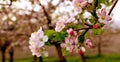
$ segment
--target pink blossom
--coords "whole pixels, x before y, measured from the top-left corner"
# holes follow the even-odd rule
[[[77,19],[76,21],[74,17],[69,17],[66,22],[69,23],[73,23],[77,24],[78,23]]]
[[[111,19],[112,21],[112,19],[109,15],[108,16],[106,11],[105,8],[101,8],[103,9],[98,9],[97,12],[98,17],[98,21],[101,23],[107,24]]]
[[[91,48],[92,47],[92,43],[90,39],[86,39],[85,44],[87,48]]]
[[[88,3],[92,3],[94,1],[92,0],[88,0]]]
[[[98,25],[93,25],[94,30],[95,29],[100,28],[100,26]]]
[[[67,29],[67,33],[70,35],[74,35],[75,33],[73,29],[72,28],[68,30]]]
[[[82,12],[82,8],[85,6],[86,6],[87,1],[85,0],[73,0],[73,4],[77,11],[81,13]]]
[[[65,28],[65,22],[63,21],[58,21],[56,24],[55,31],[59,32],[62,31],[63,28]]]
[[[44,31],[43,33],[42,28],[41,28],[36,32],[31,34],[30,40],[29,41],[29,45],[30,43],[29,47],[32,53],[32,55],[36,55],[38,57],[42,56],[43,54],[44,56],[43,51],[44,53],[43,47],[46,41],[47,42],[48,41],[48,37],[44,35]],[[47,53],[46,52],[46,54],[47,54]]]
[[[76,37],[67,37],[66,36],[65,41],[64,43],[61,43],[61,47],[64,48],[66,48],[66,50],[72,53],[75,52],[75,48],[78,41],[77,42]]]
[[[78,49],[78,54],[81,55],[83,55],[85,51],[85,48],[84,47],[80,47],[79,51]]]

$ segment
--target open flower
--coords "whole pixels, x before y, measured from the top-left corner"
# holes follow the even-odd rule
[[[29,47],[32,53],[32,55],[36,55],[38,57],[43,56],[41,55],[45,55],[43,53],[44,51],[43,46],[46,44],[44,43],[48,41],[48,37],[44,35],[44,31],[43,33],[42,28],[41,28],[36,32],[31,34],[30,40],[29,41],[29,45],[30,43]]]
[[[112,19],[109,15],[108,16],[106,11],[105,8],[101,8],[103,9],[98,9],[97,12],[98,17],[98,21],[101,23],[107,24],[111,19],[112,21]]]
[[[86,6],[87,1],[85,0],[73,0],[73,4],[76,10],[81,13],[82,12],[82,8],[85,6]]]
[[[55,31],[59,32],[62,31],[62,30],[65,26],[65,22],[63,21],[58,21],[56,24]]]
[[[71,37],[66,37],[64,41],[66,42],[62,43],[61,42],[61,47],[63,48],[67,48],[65,49],[71,53],[76,52],[77,47],[78,43],[78,41],[76,37],[70,36]]]

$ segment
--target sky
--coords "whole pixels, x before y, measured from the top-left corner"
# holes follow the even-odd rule
[[[114,22],[112,26],[115,28],[120,28],[120,0],[118,0],[117,5],[115,7],[112,12],[113,14],[113,20]]]

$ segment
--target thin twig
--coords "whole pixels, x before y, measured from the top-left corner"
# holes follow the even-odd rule
[[[75,29],[75,31],[82,30],[92,29],[92,27],[87,27],[89,28],[85,28]]]
[[[119,0],[115,0],[112,7],[111,8],[108,14],[109,16],[116,5],[118,1]]]
[[[84,33],[80,35],[84,36],[89,30],[90,29],[94,28],[92,27],[88,28],[82,28],[79,30],[86,30],[83,32]],[[119,0],[115,0],[112,7],[111,8],[108,14],[109,15],[110,15],[112,11],[116,5],[116,4],[118,1]],[[86,24],[84,24],[88,26],[90,25]],[[96,0],[97,2],[99,1],[97,0]],[[95,7],[94,9],[96,9]]]

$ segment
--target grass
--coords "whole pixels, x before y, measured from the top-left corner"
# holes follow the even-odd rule
[[[96,56],[98,55],[94,56],[88,56],[87,54],[86,58],[87,62],[120,62],[120,54],[118,55],[108,55]],[[82,62],[80,56],[71,56],[69,57],[70,56],[66,57],[67,61],[68,62]],[[29,58],[15,59],[14,62],[34,62],[32,58],[29,57]],[[59,59],[57,58],[45,58],[44,57],[43,62],[58,62]],[[10,62],[8,60],[5,62]],[[1,62],[1,59],[0,61]]]

